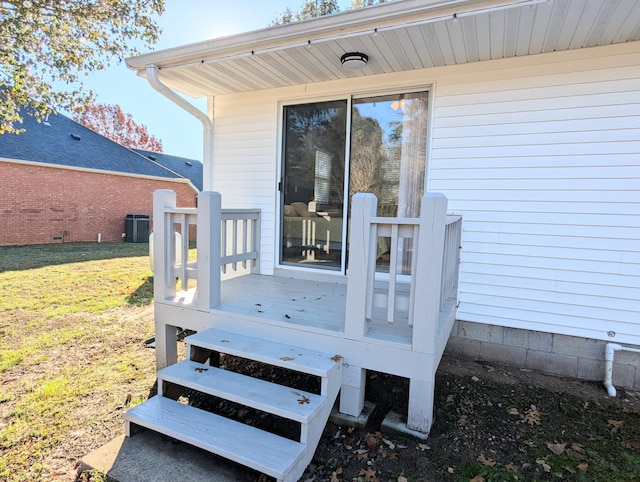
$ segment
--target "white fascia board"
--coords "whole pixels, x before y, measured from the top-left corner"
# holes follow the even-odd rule
[[[404,0],[380,4],[335,14],[210,40],[145,54],[126,59],[127,66],[143,77],[147,65],[153,64],[160,68],[175,67],[187,64],[212,61],[300,45],[310,42],[324,41],[345,36],[368,33],[385,28],[398,28],[403,26],[470,12],[538,3],[539,0]]]

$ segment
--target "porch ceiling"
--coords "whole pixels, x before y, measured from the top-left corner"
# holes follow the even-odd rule
[[[212,40],[128,58],[127,65],[144,77],[147,64],[158,66],[160,80],[177,91],[193,97],[243,92],[434,67],[620,43],[640,40],[640,0],[399,0],[339,14]],[[342,68],[340,58],[345,52],[363,52],[369,56],[368,66],[359,71],[349,71]]]

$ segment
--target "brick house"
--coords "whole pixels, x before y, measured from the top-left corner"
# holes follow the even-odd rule
[[[198,161],[128,149],[62,115],[51,115],[46,122],[38,123],[32,116],[24,116],[25,133],[0,137],[0,245],[18,245],[66,242],[97,241],[98,235],[105,242],[123,241],[126,214],[152,214],[152,192],[158,189],[172,189],[186,206],[195,206],[197,194],[202,187],[202,164]]]

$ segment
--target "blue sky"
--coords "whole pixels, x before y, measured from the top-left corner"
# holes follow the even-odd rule
[[[97,102],[120,105],[124,111],[132,114],[135,121],[146,125],[150,133],[163,140],[164,153],[202,160],[202,123],[152,89],[146,80],[139,77],[124,64],[85,77],[85,86],[97,93]],[[167,0],[165,14],[158,20],[164,31],[154,50],[159,50],[238,33],[266,28],[274,17],[289,7],[293,10],[299,9],[304,0],[240,0],[235,2],[226,0]],[[195,105],[206,111],[206,101],[189,99]],[[350,1],[340,1],[342,11],[350,5]]]

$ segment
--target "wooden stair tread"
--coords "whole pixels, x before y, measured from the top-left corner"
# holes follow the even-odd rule
[[[213,367],[192,361],[186,360],[168,367],[158,372],[159,379],[215,396],[237,403],[302,423],[307,423],[318,411],[325,401],[325,397],[300,390],[280,385],[234,372]]]
[[[305,445],[188,405],[183,404],[161,396],[156,396],[126,412],[124,417],[127,421],[153,430],[198,447],[279,479],[284,479],[291,467],[295,465],[304,454],[306,449]]]
[[[265,363],[276,366],[290,369],[317,376],[326,377],[334,370],[338,368],[342,357],[268,341],[243,335],[215,329],[207,329],[185,338],[187,344]]]

